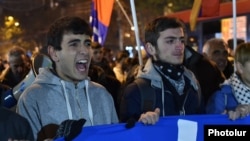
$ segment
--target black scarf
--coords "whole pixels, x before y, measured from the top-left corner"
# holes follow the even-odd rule
[[[184,66],[182,64],[178,65],[175,65],[160,61],[153,61],[154,64],[160,69],[163,74],[169,77],[174,80],[176,80],[176,81],[180,79],[184,71]]]

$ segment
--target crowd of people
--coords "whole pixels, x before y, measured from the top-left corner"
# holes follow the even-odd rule
[[[230,55],[228,43],[218,38],[212,38],[205,42],[203,48],[202,53],[198,53],[191,47],[186,44],[187,35],[185,25],[180,19],[172,17],[159,17],[154,19],[147,24],[145,28],[144,47],[146,53],[143,58],[143,65],[139,65],[138,57],[130,58],[127,51],[120,51],[111,59],[112,51],[108,50],[99,43],[91,40],[93,33],[92,29],[86,21],[79,17],[72,16],[59,18],[49,27],[47,35],[46,53],[53,63],[51,68],[42,67],[31,85],[26,88],[18,100],[15,112],[0,106],[1,122],[8,120],[4,125],[0,125],[1,132],[7,125],[7,123],[16,125],[10,127],[4,138],[11,140],[52,140],[58,136],[58,130],[61,124],[68,122],[80,122],[85,126],[91,126],[107,124],[124,123],[132,120],[136,122],[141,122],[145,124],[155,124],[161,117],[175,115],[212,114],[228,114],[230,119],[235,120],[250,114],[250,83],[250,44],[246,42],[239,43],[233,55]],[[1,103],[4,99],[3,96],[6,89],[10,89],[17,85],[25,76],[32,67],[30,59],[21,47],[15,47],[9,51],[8,58],[8,67],[1,72]],[[12,122],[9,120],[14,120],[19,122]],[[17,130],[11,130],[12,127]]]

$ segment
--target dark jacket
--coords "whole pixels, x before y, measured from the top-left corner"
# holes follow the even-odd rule
[[[0,132],[1,134],[0,141],[6,141],[10,138],[14,140],[14,139],[19,140],[25,140],[34,141],[33,133],[31,127],[29,123],[25,118],[14,112],[9,110],[2,107],[0,107]]]
[[[5,68],[7,69],[3,71],[0,77],[0,80],[1,84],[7,85],[8,86],[12,88],[18,84],[22,79],[20,78],[16,78],[12,72],[10,68]]]
[[[184,94],[180,96],[174,89],[167,81],[163,81],[161,76],[155,69],[152,63],[152,59],[149,59],[146,64],[143,70],[139,70],[137,77],[146,79],[150,80],[151,86],[154,89],[156,101],[155,102],[155,106],[153,109],[157,108],[157,107],[161,109],[160,116],[175,115],[184,115],[204,113],[204,104],[201,99],[199,83],[197,82],[195,77],[191,71],[185,69],[184,73],[185,81],[185,85]],[[133,82],[126,87],[124,91],[121,103],[120,112],[120,121],[125,122],[131,118],[138,120],[140,116],[143,112],[147,112],[141,109],[141,95],[138,88],[137,84]]]
[[[215,63],[209,60],[201,54],[192,49],[191,47],[187,46],[186,45],[185,52],[185,56],[184,65],[193,72],[195,76],[199,82],[201,88],[201,92],[204,99],[205,104],[206,104],[209,98],[214,92],[220,88],[220,84],[224,83],[225,77],[221,71],[218,68]]]

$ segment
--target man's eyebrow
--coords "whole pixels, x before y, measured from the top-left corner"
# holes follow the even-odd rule
[[[177,38],[182,39],[185,38],[183,36],[179,37],[169,36],[164,38],[167,39],[179,39]]]
[[[80,39],[73,39],[69,41],[68,44],[75,42],[80,42]]]

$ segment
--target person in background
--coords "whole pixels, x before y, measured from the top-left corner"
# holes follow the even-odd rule
[[[139,57],[138,52],[136,52],[133,58],[127,58],[124,63],[124,68],[126,67],[127,74],[125,82],[123,85],[123,87],[125,87],[132,82],[133,82],[136,77],[138,72],[140,68],[144,66],[146,62],[149,57],[146,51],[145,50],[144,48],[142,51],[141,49],[141,58],[142,63],[140,66],[139,61]]]
[[[15,112],[10,110],[10,109],[5,108],[2,106],[2,102],[3,100],[1,98],[0,103],[0,134],[1,132],[0,140],[3,141],[10,141],[14,140],[15,141],[19,140],[34,141],[34,139],[32,129],[27,119],[21,116]],[[4,85],[0,84],[0,91],[1,93],[5,91],[9,88],[6,88]]]
[[[236,70],[221,86],[220,90],[216,91],[210,99],[206,107],[207,113],[212,114],[228,114],[230,119],[234,120],[240,118],[240,117],[244,117],[250,114],[250,43],[243,43],[238,46],[237,47],[235,51],[235,60]]]
[[[115,64],[114,58],[115,58],[113,50],[109,49],[111,48],[103,47],[102,50],[103,50],[103,54],[104,58],[108,61],[110,67],[112,68],[116,65]]]
[[[5,68],[4,63],[2,58],[0,58],[0,76],[2,72]]]
[[[234,64],[228,60],[229,53],[228,50],[228,46],[226,42],[222,39],[218,38],[212,38],[208,40],[204,44],[202,52],[204,55],[205,56],[212,61],[213,61],[217,64],[218,68],[222,71],[226,78],[229,78],[234,71]]]
[[[235,51],[234,46],[234,39],[228,39],[227,43],[228,45],[229,59],[230,61],[234,61],[234,51],[235,53],[234,49]],[[246,42],[242,39],[238,38],[236,40],[236,48],[239,44],[244,43]]]
[[[112,75],[110,76],[116,77],[115,74],[109,64],[108,59],[107,61],[105,57],[104,59],[103,49],[102,45],[100,43],[96,42],[92,42],[91,46],[93,51],[92,62],[91,60],[91,65],[96,65],[100,67],[104,70],[107,75]]]
[[[145,29],[145,48],[149,56],[150,56],[143,68],[139,70],[138,74],[136,79],[141,79],[148,83],[150,88],[153,89],[155,100],[147,103],[156,103],[154,104],[146,106],[153,110],[146,110],[141,108],[143,103],[140,91],[138,87],[137,83],[133,82],[126,87],[121,100],[120,113],[120,122],[127,122],[131,119],[147,124],[154,124],[162,117],[170,115],[178,115],[201,114],[205,111],[201,96],[199,83],[192,72],[183,65],[185,44],[185,33],[184,35],[185,27],[182,21],[177,18],[164,16],[165,17],[159,17],[148,23]]]
[[[93,51],[93,53],[90,66],[89,69],[89,76],[91,80],[104,86],[112,96],[115,104],[116,111],[118,111],[118,106],[117,97],[121,86],[121,82],[117,79],[114,72],[109,63],[112,63],[104,57],[104,48],[100,43],[96,42],[92,42],[91,45],[91,47]]]
[[[116,64],[113,68],[113,72],[114,72],[116,77],[120,82],[121,84],[125,83],[127,75],[126,67],[129,67],[123,64],[125,64],[124,62],[128,57],[129,59],[129,56],[127,52],[125,51],[121,51],[119,52],[118,52],[116,56],[115,63]]]
[[[89,70],[89,77],[90,77],[92,81],[96,82],[104,86],[112,96],[114,101],[116,110],[117,112],[119,111],[118,107],[118,103],[117,99],[120,90],[121,84],[121,82],[117,79],[115,74],[110,64],[110,59],[108,60],[104,55],[104,50],[107,51],[107,49],[103,49],[106,47],[103,47],[100,43],[96,42],[92,42],[91,46],[93,51],[92,59],[91,62]],[[105,52],[106,54],[107,56],[107,52]]]
[[[210,60],[206,57],[200,53],[196,51],[190,46],[186,45],[185,50],[185,54],[184,65],[194,73],[201,87],[201,91],[204,101],[205,106],[209,98],[215,91],[219,89],[221,83],[223,83],[226,78],[225,78],[224,74],[220,71],[215,62],[214,62]]]
[[[101,85],[91,81],[88,76],[89,68],[92,56],[91,39],[93,33],[89,23],[79,17],[69,16],[58,18],[49,28],[47,35],[47,50],[52,62],[52,68],[40,68],[39,73],[36,77],[34,82],[27,88],[25,90],[18,101],[17,110],[18,113],[28,119],[33,131],[35,140],[39,140],[50,139],[55,137],[58,126],[63,122],[69,120],[79,120],[84,119],[85,120],[84,126],[92,126],[106,124],[118,123],[118,118],[116,113],[113,99],[110,93]]]
[[[31,65],[31,61],[29,57],[27,56],[26,52],[23,48],[19,47],[16,46],[16,47],[11,48],[8,54],[8,59],[9,67],[8,67],[4,70],[3,71],[0,77],[0,82],[12,88],[15,86],[24,79],[24,78],[28,73],[30,71]]]

